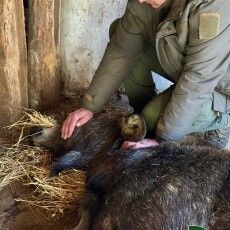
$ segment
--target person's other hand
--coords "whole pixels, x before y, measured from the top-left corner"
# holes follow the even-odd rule
[[[159,145],[159,144],[156,140],[152,139],[144,139],[141,141],[137,142],[125,141],[121,147],[121,149],[127,150],[128,149],[134,149],[132,150],[136,149],[150,147],[155,147]]]
[[[79,127],[83,125],[89,121],[93,116],[93,112],[89,110],[82,108],[81,108],[69,114],[64,122],[63,122],[61,130],[61,136],[63,139],[67,139],[70,138],[76,126]]]

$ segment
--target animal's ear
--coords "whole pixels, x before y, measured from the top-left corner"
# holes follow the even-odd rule
[[[54,163],[52,168],[51,171],[51,176],[56,176],[64,170],[71,169],[81,169],[82,165],[81,156],[83,155],[80,152],[76,151],[70,151],[65,155],[61,157]]]
[[[121,134],[124,139],[128,141],[139,141],[143,139],[145,137],[146,133],[146,126],[144,118],[142,116],[135,114],[131,114],[133,115],[130,115],[121,119],[121,124],[120,122],[121,128]]]

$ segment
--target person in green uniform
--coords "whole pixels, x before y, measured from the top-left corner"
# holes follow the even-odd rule
[[[141,142],[133,143],[128,142],[124,143],[123,148],[136,148],[156,145],[161,140],[169,141],[181,139],[184,135],[194,132],[204,132],[206,138],[218,148],[224,148],[229,140],[230,86],[230,1],[223,0],[129,0],[123,17],[115,21],[110,28],[110,34],[111,38],[101,62],[83,100],[82,108],[69,114],[62,126],[62,138],[66,139],[70,137],[74,129],[84,124],[92,118],[94,113],[100,111],[122,82],[131,104],[135,111],[142,114],[146,122],[150,139],[146,139]],[[156,96],[151,70],[172,81],[174,85]]]

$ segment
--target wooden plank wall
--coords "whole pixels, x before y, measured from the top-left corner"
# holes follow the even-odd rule
[[[28,77],[29,81],[29,101],[32,108],[40,110],[44,110],[54,106],[59,102],[60,94],[60,81],[58,49],[59,49],[59,16],[60,4],[61,0],[34,0],[29,2],[29,15],[28,38],[28,61],[29,73]]]
[[[24,19],[23,0],[0,0],[0,127],[10,124],[18,119],[21,115],[19,109],[21,106],[26,107],[28,106],[27,77],[27,56],[26,45],[25,30]]]

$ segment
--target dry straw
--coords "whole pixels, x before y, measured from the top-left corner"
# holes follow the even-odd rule
[[[32,109],[23,109],[24,116],[21,119],[10,126],[6,127],[10,129],[15,128],[20,128],[18,129],[25,128],[34,127],[36,126],[50,128],[48,127],[53,127],[55,124],[55,120],[52,118],[48,116],[43,115],[40,113]]]
[[[34,167],[33,173],[31,175],[31,179],[27,185],[34,186],[35,190],[33,195],[25,199],[16,199],[19,201],[25,202],[27,205],[40,211],[41,209],[46,211],[49,217],[55,217],[68,211],[74,210],[76,208],[74,204],[83,193],[84,191],[85,180],[85,176],[84,172],[75,170],[70,171],[62,174],[58,177],[53,178],[49,177],[49,170],[45,167]]]
[[[29,146],[26,142],[26,138],[23,135],[23,129],[34,126],[47,127],[51,127],[56,123],[53,119],[47,116],[44,116],[37,112],[32,110],[26,110],[24,117],[14,124],[8,127],[10,129],[14,128],[21,129],[19,136],[14,144],[12,144],[12,140],[6,137],[0,137],[0,190],[14,181],[21,180],[24,185],[28,185],[34,189],[34,192],[28,197],[17,200],[23,202],[24,202],[31,207],[35,208],[43,213],[45,209],[49,217],[55,217],[63,213],[67,210],[70,210],[74,208],[74,204],[79,198],[84,191],[85,181],[85,174],[81,171],[72,170],[60,175],[59,177],[50,177],[51,155],[49,151],[38,147]]]

